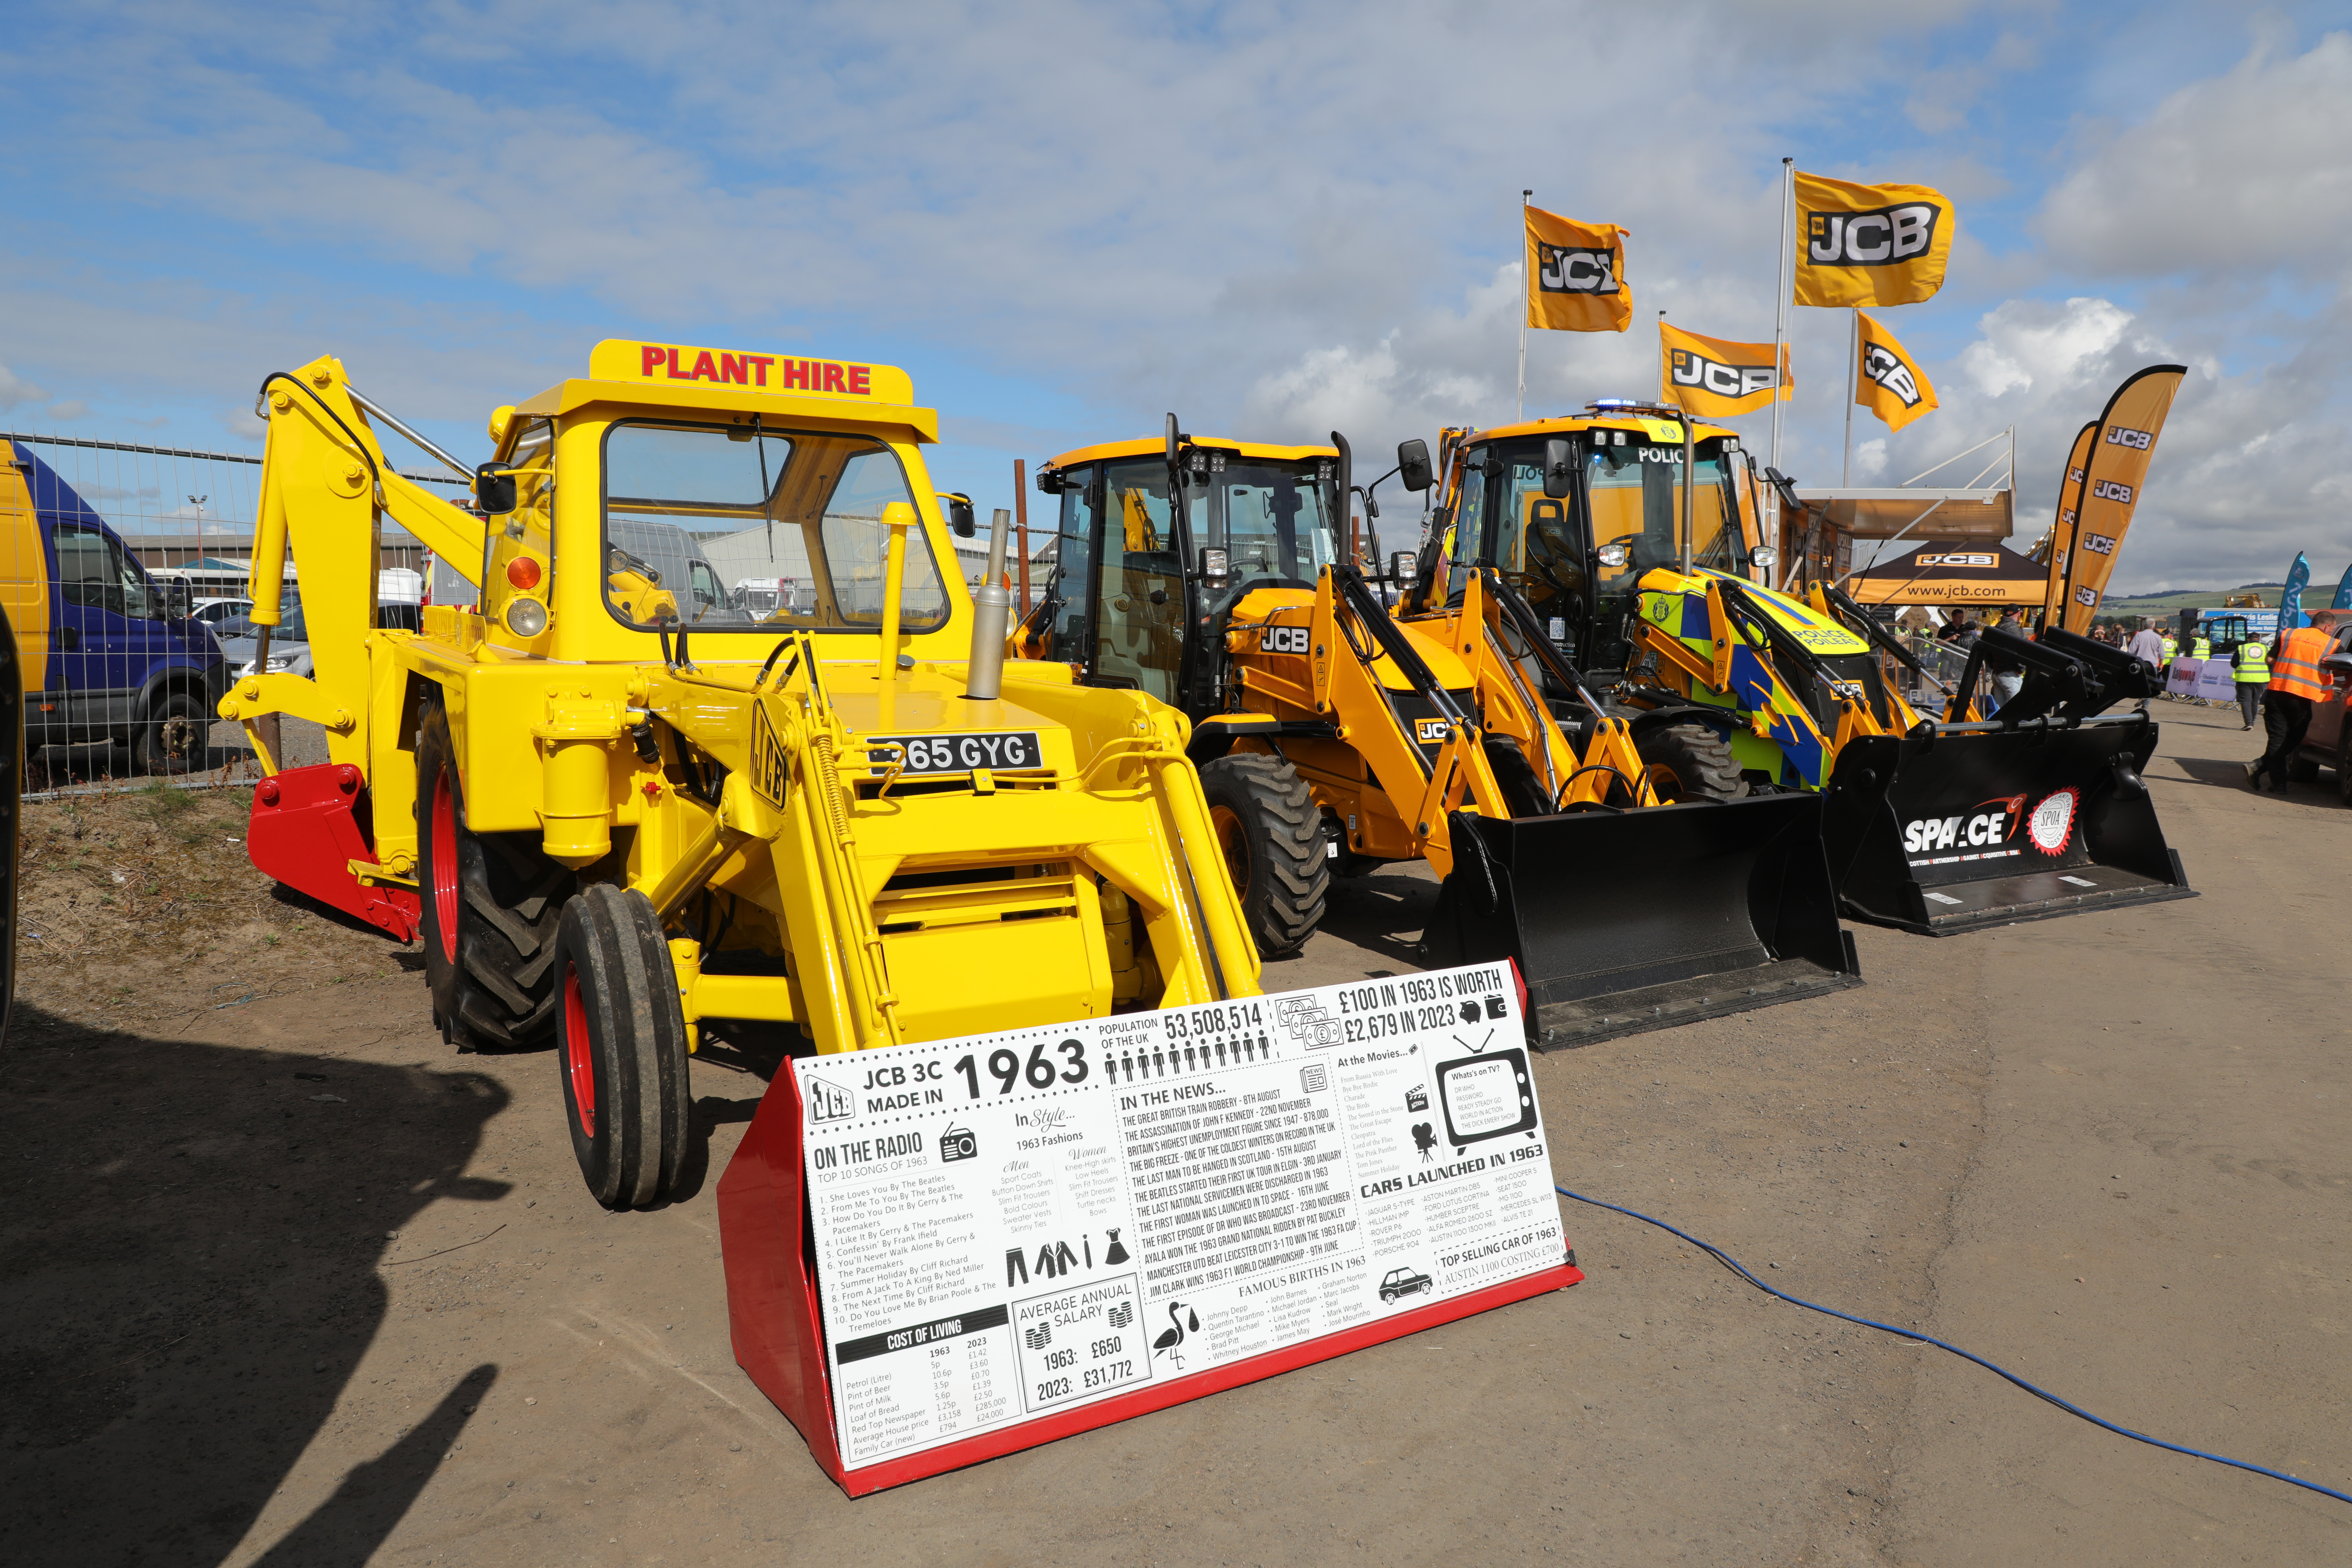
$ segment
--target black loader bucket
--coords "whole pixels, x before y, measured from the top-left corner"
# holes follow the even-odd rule
[[[1442,888],[1422,945],[1424,962],[1435,967],[1511,958],[1528,988],[1528,1015],[1539,1047],[1560,1048],[1750,1009],[1860,984],[1852,937],[1842,929],[1822,841],[1822,797],[1790,794],[1727,803],[1696,802],[1634,810],[1499,819],[1462,813],[1449,819],[1456,865]]]
[[[2008,730],[1996,723],[1925,727],[1913,736],[1859,739],[1840,752],[1823,828],[1843,908],[1853,918],[1931,934],[2191,896],[2178,853],[2168,847],[2141,773],[2157,745],[2158,725],[2137,712],[2078,721],[2032,721]]]

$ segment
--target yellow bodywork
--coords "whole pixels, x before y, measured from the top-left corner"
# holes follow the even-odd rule
[[[0,439],[0,611],[5,611],[16,646],[23,687],[28,703],[46,688],[49,628],[50,586],[47,553],[34,502],[11,443]]]
[[[1258,963],[1184,749],[1190,731],[1181,715],[1138,693],[1079,688],[1059,666],[1009,664],[998,700],[965,696],[972,606],[957,573],[944,573],[945,612],[933,626],[898,629],[898,574],[912,537],[941,562],[955,558],[920,457],[938,425],[898,370],[751,357],[610,342],[593,351],[592,372],[492,416],[499,468],[517,478],[517,509],[489,523],[399,479],[331,357],[273,379],[264,391],[269,425],[255,558],[256,622],[278,623],[279,568],[289,543],[299,555],[316,673],[247,678],[220,705],[252,732],[268,714],[295,714],[326,725],[331,761],[359,768],[370,796],[378,879],[399,883],[417,864],[415,734],[420,701],[436,688],[446,707],[472,832],[535,832],[547,858],[644,892],[667,926],[686,1016],[793,1021],[825,1053],[1258,994]],[[629,417],[697,426],[789,428],[814,443],[834,433],[887,447],[918,500],[887,508],[888,577],[880,625],[828,602],[824,633],[801,621],[736,630],[698,630],[667,660],[657,634],[624,620],[657,621],[677,597],[606,549],[601,455],[608,430]],[[478,605],[427,607],[418,632],[373,629],[378,519],[394,521],[481,586]],[[1034,731],[1042,765],[902,778],[908,739]],[[775,960],[767,973],[704,974],[717,951]],[[510,628],[520,597],[544,608],[543,628],[526,637]],[[727,383],[674,385],[698,353]],[[793,364],[836,390],[775,385]],[[762,505],[785,516],[821,500],[780,494]]]

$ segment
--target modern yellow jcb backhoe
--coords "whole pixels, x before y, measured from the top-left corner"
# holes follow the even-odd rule
[[[1423,942],[1424,962],[1447,965],[1510,957],[1519,967],[1539,1041],[1565,1046],[1750,1007],[1855,983],[1856,963],[1834,914],[1815,799],[1717,803],[1708,793],[1724,771],[1689,743],[1712,732],[1656,724],[1646,736],[1584,694],[1515,585],[1496,573],[1473,574],[1455,603],[1400,622],[1351,560],[1343,521],[1353,489],[1349,446],[1284,447],[1182,436],[1171,416],[1162,437],[1066,452],[1040,468],[1039,489],[1061,499],[1057,567],[1045,598],[1016,635],[1024,655],[1069,666],[1084,684],[1138,689],[1192,716],[1192,756],[1255,939],[1268,957],[1296,952],[1322,919],[1328,877],[1424,858],[1444,881]],[[1419,441],[1399,452],[1408,487],[1426,489],[1430,468]],[[1564,721],[1541,697],[1547,679],[1570,699]]]
[[[606,341],[593,351],[588,373],[490,416],[496,458],[473,473],[476,516],[405,481],[383,457],[377,428],[395,429],[463,473],[457,461],[355,392],[332,357],[266,379],[258,409],[268,428],[254,555],[255,623],[277,626],[285,554],[299,554],[316,674],[248,677],[220,705],[265,751],[248,844],[261,870],[404,938],[421,931],[436,1019],[460,1046],[554,1042],[575,1152],[595,1198],[614,1208],[656,1202],[674,1186],[687,1140],[687,1059],[704,1020],[791,1024],[823,1053],[1258,994],[1258,960],[1219,856],[1180,715],[1139,692],[1086,688],[1059,665],[1004,665],[1003,619],[977,620],[921,460],[938,421],[895,368]],[[376,628],[377,539],[390,518],[480,584],[478,605],[427,606],[417,633]],[[814,587],[814,597],[755,612],[667,579],[659,562],[686,562],[731,537]],[[290,770],[269,752],[267,720],[286,713],[325,726],[331,762]]]
[[[1521,587],[1565,661],[1636,731],[1664,724],[1706,732],[1705,747],[1746,791],[1820,794],[1828,854],[1844,910],[1853,917],[1932,933],[2190,894],[2138,775],[2156,742],[2145,710],[2103,718],[2102,709],[2146,694],[2136,670],[2115,651],[2059,630],[2033,640],[1990,629],[1980,636],[1974,658],[2003,657],[2027,671],[2023,689],[1990,719],[1975,706],[1973,663],[1937,719],[1922,720],[1884,674],[1885,659],[1918,666],[1900,642],[1832,584],[1812,584],[1801,600],[1751,579],[1774,563],[1758,525],[1759,479],[1735,432],[1690,421],[1670,407],[1596,402],[1582,416],[1446,434],[1447,479],[1402,613],[1433,613],[1489,571]],[[1545,700],[1563,709],[1583,696],[1553,679]],[[1790,509],[1803,507],[1781,475],[1766,470]]]

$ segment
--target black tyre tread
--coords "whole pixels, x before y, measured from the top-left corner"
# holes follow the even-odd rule
[[[1685,798],[1706,798],[1727,801],[1744,798],[1748,793],[1748,784],[1732,755],[1729,742],[1706,725],[1693,722],[1663,726],[1637,736],[1637,750],[1645,764],[1662,764],[1672,768],[1683,789]]]
[[[607,884],[594,884],[567,902],[560,917],[556,947],[580,973],[582,1000],[597,1064],[599,1136],[593,1142],[582,1134],[574,1112],[570,1119],[576,1153],[591,1193],[607,1208],[643,1207],[674,1192],[686,1151],[689,1107],[683,1017],[670,958],[657,921],[643,894]],[[559,1050],[559,1071],[569,1097],[568,1056]]]
[[[475,834],[463,826],[465,783],[456,773],[446,713],[438,700],[428,699],[419,721],[416,810],[421,856],[430,854],[434,769],[452,767],[453,795],[459,816],[457,855],[460,896],[458,960],[452,972],[445,973],[430,927],[436,917],[426,895],[427,969],[445,1027],[460,1026],[471,1040],[503,1046],[537,1044],[546,1037],[554,1020],[554,944],[564,902],[577,882],[573,872],[546,858],[528,833]]]
[[[1325,910],[1330,878],[1320,811],[1304,780],[1287,762],[1263,753],[1236,752],[1213,760],[1200,770],[1203,791],[1212,805],[1223,805],[1241,821],[1250,853],[1252,877],[1242,899],[1246,922],[1263,958],[1281,958],[1297,952],[1319,924]]]
[[[1553,803],[1533,764],[1516,738],[1506,736],[1488,736],[1482,746],[1488,763],[1503,791],[1504,802],[1513,817],[1521,817],[1553,815]]]

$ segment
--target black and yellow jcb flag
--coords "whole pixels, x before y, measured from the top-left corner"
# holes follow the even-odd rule
[[[1893,431],[1900,431],[1913,420],[1939,407],[1932,384],[1890,331],[1866,313],[1857,312],[1859,364],[1855,383],[1855,403],[1875,414]]]
[[[1527,324],[1534,329],[1626,331],[1632,319],[1633,294],[1624,276],[1623,229],[1614,225],[1585,225],[1550,212],[1528,206],[1526,216]]]
[[[2145,484],[2146,475],[2168,411],[2187,372],[2184,365],[2166,364],[2148,367],[2129,377],[2113,395],[2099,424],[2090,430],[2087,454],[2061,496],[2073,498],[2073,544],[2063,565],[2064,630],[2086,633],[2100,605]]]
[[[1720,417],[1753,413],[1768,406],[1776,397],[1784,402],[1790,397],[1788,356],[1784,348],[1775,366],[1774,344],[1721,341],[1674,328],[1661,321],[1662,400],[1699,416]]]
[[[1927,300],[1941,287],[1956,224],[1954,206],[1939,191],[1916,184],[1865,185],[1799,173],[1793,176],[1797,211],[1794,303],[1806,307],[1889,306]]]

